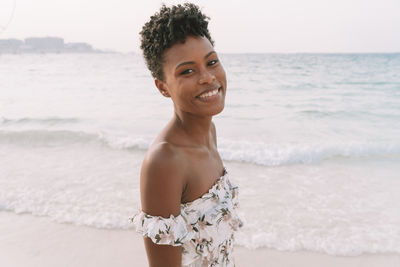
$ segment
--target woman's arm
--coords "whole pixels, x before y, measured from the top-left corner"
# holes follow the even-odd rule
[[[160,216],[165,218],[169,218],[171,214],[176,217],[180,214],[181,198],[184,178],[182,166],[183,162],[176,150],[172,146],[167,143],[162,143],[152,148],[146,155],[142,165],[141,174],[141,180],[140,184],[142,208],[143,212],[153,216]],[[172,266],[181,266],[182,248],[181,246],[162,245],[156,244],[149,238],[145,236],[144,241],[150,267]]]

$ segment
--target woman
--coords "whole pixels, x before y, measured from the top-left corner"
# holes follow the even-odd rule
[[[141,45],[147,65],[155,80],[155,84],[161,94],[171,99],[174,105],[174,116],[152,143],[144,159],[141,170],[141,197],[142,209],[131,219],[137,231],[142,233],[150,266],[235,266],[232,253],[234,233],[242,224],[236,213],[237,203],[237,188],[230,183],[227,173],[217,149],[216,130],[211,117],[221,112],[224,106],[227,85],[225,72],[213,47],[213,43],[207,27],[208,19],[194,4],[186,4],[169,7],[163,6],[144,26],[141,32]]]

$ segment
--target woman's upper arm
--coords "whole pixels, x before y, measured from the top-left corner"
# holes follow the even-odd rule
[[[182,160],[174,149],[168,143],[163,143],[149,151],[143,162],[141,172],[141,197],[142,209],[146,214],[168,218],[172,215],[176,217],[180,214],[181,199],[183,184],[183,175]],[[181,266],[182,248],[181,246],[164,245],[156,244],[146,236],[144,241],[149,262],[151,267],[166,266]]]

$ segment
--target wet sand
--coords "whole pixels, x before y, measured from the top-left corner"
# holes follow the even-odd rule
[[[56,223],[45,217],[38,217],[27,214],[18,214],[2,211],[0,215],[0,266],[9,267],[61,267],[65,266],[88,267],[126,267],[130,266],[141,267],[147,266],[147,260],[143,245],[142,238],[132,230],[107,230],[69,224]],[[284,252],[265,248],[253,250],[238,246],[235,250],[236,266],[241,267],[263,266],[276,267],[302,266],[309,267],[351,267],[355,266],[372,267],[400,267],[400,254],[374,254],[351,257],[344,257],[304,251],[292,252]]]

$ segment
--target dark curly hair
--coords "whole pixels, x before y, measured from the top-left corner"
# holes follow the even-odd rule
[[[206,37],[212,45],[215,45],[208,30],[208,23],[209,17],[205,16],[200,10],[199,7],[191,3],[185,3],[182,5],[179,4],[175,6],[167,7],[163,4],[159,12],[155,13],[143,27],[140,33],[141,37],[141,46],[148,69],[150,70],[153,77],[164,81],[162,67],[164,51],[178,42],[184,43],[187,36],[197,36]]]

